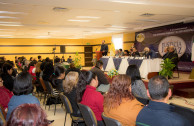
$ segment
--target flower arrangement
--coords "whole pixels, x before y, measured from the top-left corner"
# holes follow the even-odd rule
[[[77,51],[74,57],[74,61],[73,61],[75,65],[75,67],[81,69],[82,67],[80,63],[81,62],[81,58],[78,53]]]
[[[115,69],[111,69],[113,70],[108,71],[108,75],[111,79],[115,76],[119,74],[117,70]]]

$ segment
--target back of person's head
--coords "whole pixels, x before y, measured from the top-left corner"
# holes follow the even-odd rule
[[[129,76],[125,75],[117,75],[113,80],[111,86],[110,84],[110,88],[108,92],[105,96],[104,102],[104,106],[106,106],[109,111],[110,109],[118,107],[121,103],[123,98],[126,99],[131,100],[135,97],[132,96],[131,89],[131,80]]]
[[[48,57],[46,57],[45,61],[48,62],[50,61],[50,58]]]
[[[13,68],[11,64],[7,63],[4,63],[3,66],[3,73],[6,74],[10,74],[7,72]]]
[[[70,63],[70,68],[75,68],[75,64],[74,63]]]
[[[82,71],[79,77],[78,83],[77,86],[78,87],[76,93],[77,91],[77,100],[79,103],[82,99],[82,97],[86,88],[86,85],[89,85],[91,83],[92,79],[96,79],[97,75],[94,73],[90,71]]]
[[[14,95],[27,95],[31,93],[32,93],[33,90],[32,79],[31,75],[26,71],[22,71],[24,72],[19,73],[17,77],[15,78],[14,82],[13,91]]]
[[[58,77],[62,74],[65,73],[66,69],[62,66],[56,66],[54,71],[54,75],[57,77]]]
[[[135,65],[129,65],[126,71],[126,75],[127,75],[131,77],[131,81],[132,83],[136,80],[140,80],[141,78],[139,68]]]
[[[41,56],[38,56],[38,59],[41,59]]]
[[[71,56],[68,57],[71,58]]]
[[[38,62],[36,65],[36,73],[40,73],[41,71],[40,67],[42,63],[43,62]]]
[[[76,87],[79,77],[79,76],[78,72],[69,72],[66,76],[64,82],[63,81],[64,92],[66,93],[70,93],[72,91],[73,87]]]
[[[169,85],[168,81],[165,77],[161,76],[157,75],[159,76],[155,76],[149,80],[148,86],[148,90],[151,98],[153,100],[161,100],[165,98],[166,98],[167,94],[168,96],[169,89]]]
[[[122,49],[119,49],[120,52],[122,52]]]
[[[46,113],[44,111],[39,105],[35,104],[23,104],[19,106],[15,109],[13,111],[11,114],[11,115],[7,123],[7,126],[47,126],[49,125],[49,121],[47,119]]]
[[[103,67],[103,62],[100,60],[99,60],[96,62],[96,66],[100,68],[102,65]]]
[[[30,62],[29,65],[29,66],[33,66],[38,63],[36,60],[34,60]]]
[[[60,62],[60,58],[57,57],[55,60],[56,63],[59,63]]]

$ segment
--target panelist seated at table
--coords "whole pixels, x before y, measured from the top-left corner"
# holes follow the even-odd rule
[[[118,57],[119,55],[119,50],[115,50],[115,57]]]
[[[171,59],[173,63],[173,64],[177,65],[178,61],[178,55],[174,47],[175,46],[170,46],[169,49],[167,56],[163,59],[165,60],[167,58]]]
[[[97,75],[98,81],[98,86],[100,86],[102,84],[109,84],[109,83],[103,71],[101,70],[103,66],[103,62],[100,60],[99,59],[96,63],[96,66],[90,70]]]
[[[136,125],[139,126],[191,126],[188,120],[186,119],[182,116],[178,114],[173,111],[174,107],[168,104],[167,104],[169,99],[171,96],[171,90],[169,87],[169,83],[165,77],[160,76],[156,76],[152,78],[151,78],[148,84],[148,89],[147,93],[151,100],[148,105],[143,108],[139,113],[136,120]]]
[[[155,58],[156,58],[156,54],[155,51],[150,49],[151,48],[145,47],[144,50],[145,53],[143,55],[148,58],[152,58],[150,59]]]
[[[124,50],[124,56],[129,56],[130,55],[128,50]]]
[[[122,56],[124,56],[124,51],[123,53],[122,49],[119,49],[119,54],[120,58]]]
[[[140,54],[135,47],[132,48],[132,52],[131,56],[136,57],[140,57]]]

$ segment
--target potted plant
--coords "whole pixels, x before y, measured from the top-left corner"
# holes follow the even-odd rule
[[[166,77],[168,80],[168,78],[172,78],[173,76],[173,69],[175,66],[175,64],[173,64],[172,59],[166,58],[167,59],[163,60],[161,64],[160,64],[162,69],[159,73],[159,75]]]
[[[73,61],[75,65],[75,67],[81,69],[82,67],[80,63],[81,59],[81,58],[78,53],[77,51],[76,53]]]

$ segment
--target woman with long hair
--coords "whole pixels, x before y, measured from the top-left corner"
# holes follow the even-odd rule
[[[70,100],[73,110],[73,115],[77,117],[81,117],[81,114],[78,108],[76,96],[76,92],[77,84],[79,78],[79,74],[76,72],[69,72],[66,76],[64,82],[63,80],[64,94],[67,98],[68,96],[69,101]]]
[[[145,86],[142,80],[141,79],[140,73],[138,67],[135,65],[129,65],[127,69],[126,74],[127,75],[131,77],[131,83],[132,87],[131,85],[132,90],[132,94],[136,97],[144,98],[145,99],[149,99],[147,95],[147,91]]]
[[[112,83],[108,92],[105,96],[104,103],[104,114],[109,117],[117,120],[122,123],[123,126],[135,126],[135,122],[138,114],[143,107],[143,104],[142,104],[134,98],[131,92],[131,78],[126,75],[118,75],[113,79]]]
[[[95,115],[97,120],[98,126],[104,126],[101,115],[103,111],[103,103],[104,99],[101,93],[96,91],[96,87],[98,86],[98,80],[97,75],[93,73],[90,71],[82,71],[79,77],[79,79],[77,87],[77,101],[91,108]]]
[[[65,71],[66,71],[64,67],[62,66],[56,66],[56,67],[53,74],[51,78],[53,79],[51,79],[52,81],[53,86],[57,91],[61,92],[64,92],[63,83],[63,82],[65,75]]]

